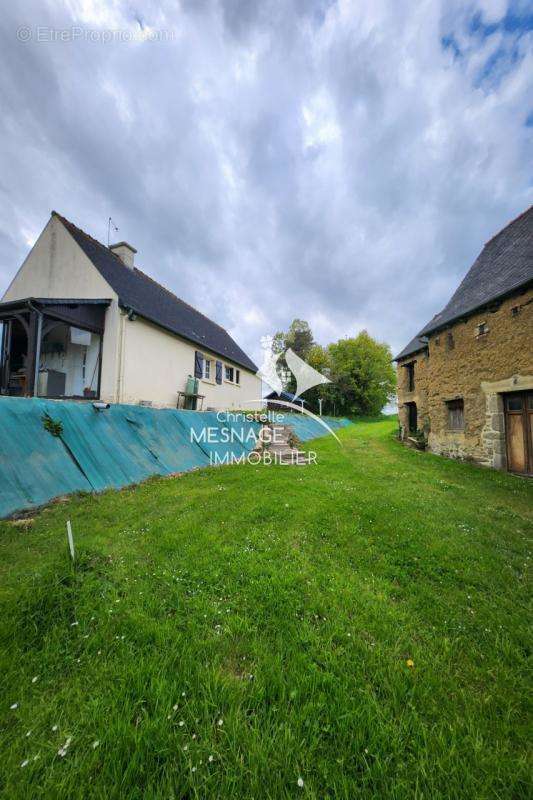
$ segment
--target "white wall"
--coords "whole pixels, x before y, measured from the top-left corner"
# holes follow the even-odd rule
[[[256,375],[235,364],[207,350],[193,345],[140,318],[130,322],[125,315],[121,317],[124,330],[122,354],[123,373],[124,379],[119,402],[137,403],[141,400],[151,401],[154,406],[176,407],[178,391],[184,391],[188,375],[194,375],[194,356],[197,349],[210,356],[214,361],[219,360],[240,370],[240,386],[224,381],[221,385],[216,384],[214,371],[212,381],[199,380],[199,393],[205,395],[204,410],[208,407],[219,409],[242,408],[258,408],[257,401],[261,400],[261,381]]]
[[[112,303],[106,311],[105,328],[103,343],[101,397],[108,402],[115,401],[117,385],[117,340],[119,317],[117,296],[57,217],[52,216],[45,227],[2,298],[2,302],[24,299],[30,297],[96,299],[111,299]]]

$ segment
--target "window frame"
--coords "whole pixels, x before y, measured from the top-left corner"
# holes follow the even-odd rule
[[[241,374],[241,370],[233,365],[223,362],[223,378],[224,382],[228,383],[233,386],[240,387]],[[228,373],[232,375],[228,378]]]
[[[445,402],[447,411],[447,428],[449,431],[464,432],[465,428],[465,417],[464,398],[454,398]],[[460,424],[456,424],[458,421]]]
[[[415,367],[416,361],[412,361],[404,365],[406,371],[407,379],[407,391],[411,392],[415,391],[416,382],[415,377]]]
[[[215,383],[213,375],[214,371],[215,365],[214,359],[203,351],[199,351],[202,357],[202,374],[199,379],[206,383],[213,384]]]

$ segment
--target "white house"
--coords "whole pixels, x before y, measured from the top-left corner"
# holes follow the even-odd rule
[[[114,403],[145,403],[160,407],[175,407],[179,399],[199,408],[222,409],[254,407],[261,398],[261,382],[255,365],[224,329],[163,287],[134,265],[136,249],[125,242],[106,247],[53,211],[51,217],[0,302],[0,321],[3,325],[0,367],[0,394],[62,398],[98,399]]]

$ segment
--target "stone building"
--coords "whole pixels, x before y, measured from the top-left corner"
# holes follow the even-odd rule
[[[445,308],[432,319],[402,351],[397,357],[399,415],[401,436],[425,441],[432,452],[526,475],[533,475],[533,205],[491,239],[485,246]]]

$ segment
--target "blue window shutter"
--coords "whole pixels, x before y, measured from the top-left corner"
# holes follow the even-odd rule
[[[221,385],[222,381],[222,362],[218,361],[216,361],[216,383]]]
[[[202,378],[203,374],[203,356],[201,352],[195,350],[195,359],[194,374],[196,378]]]

